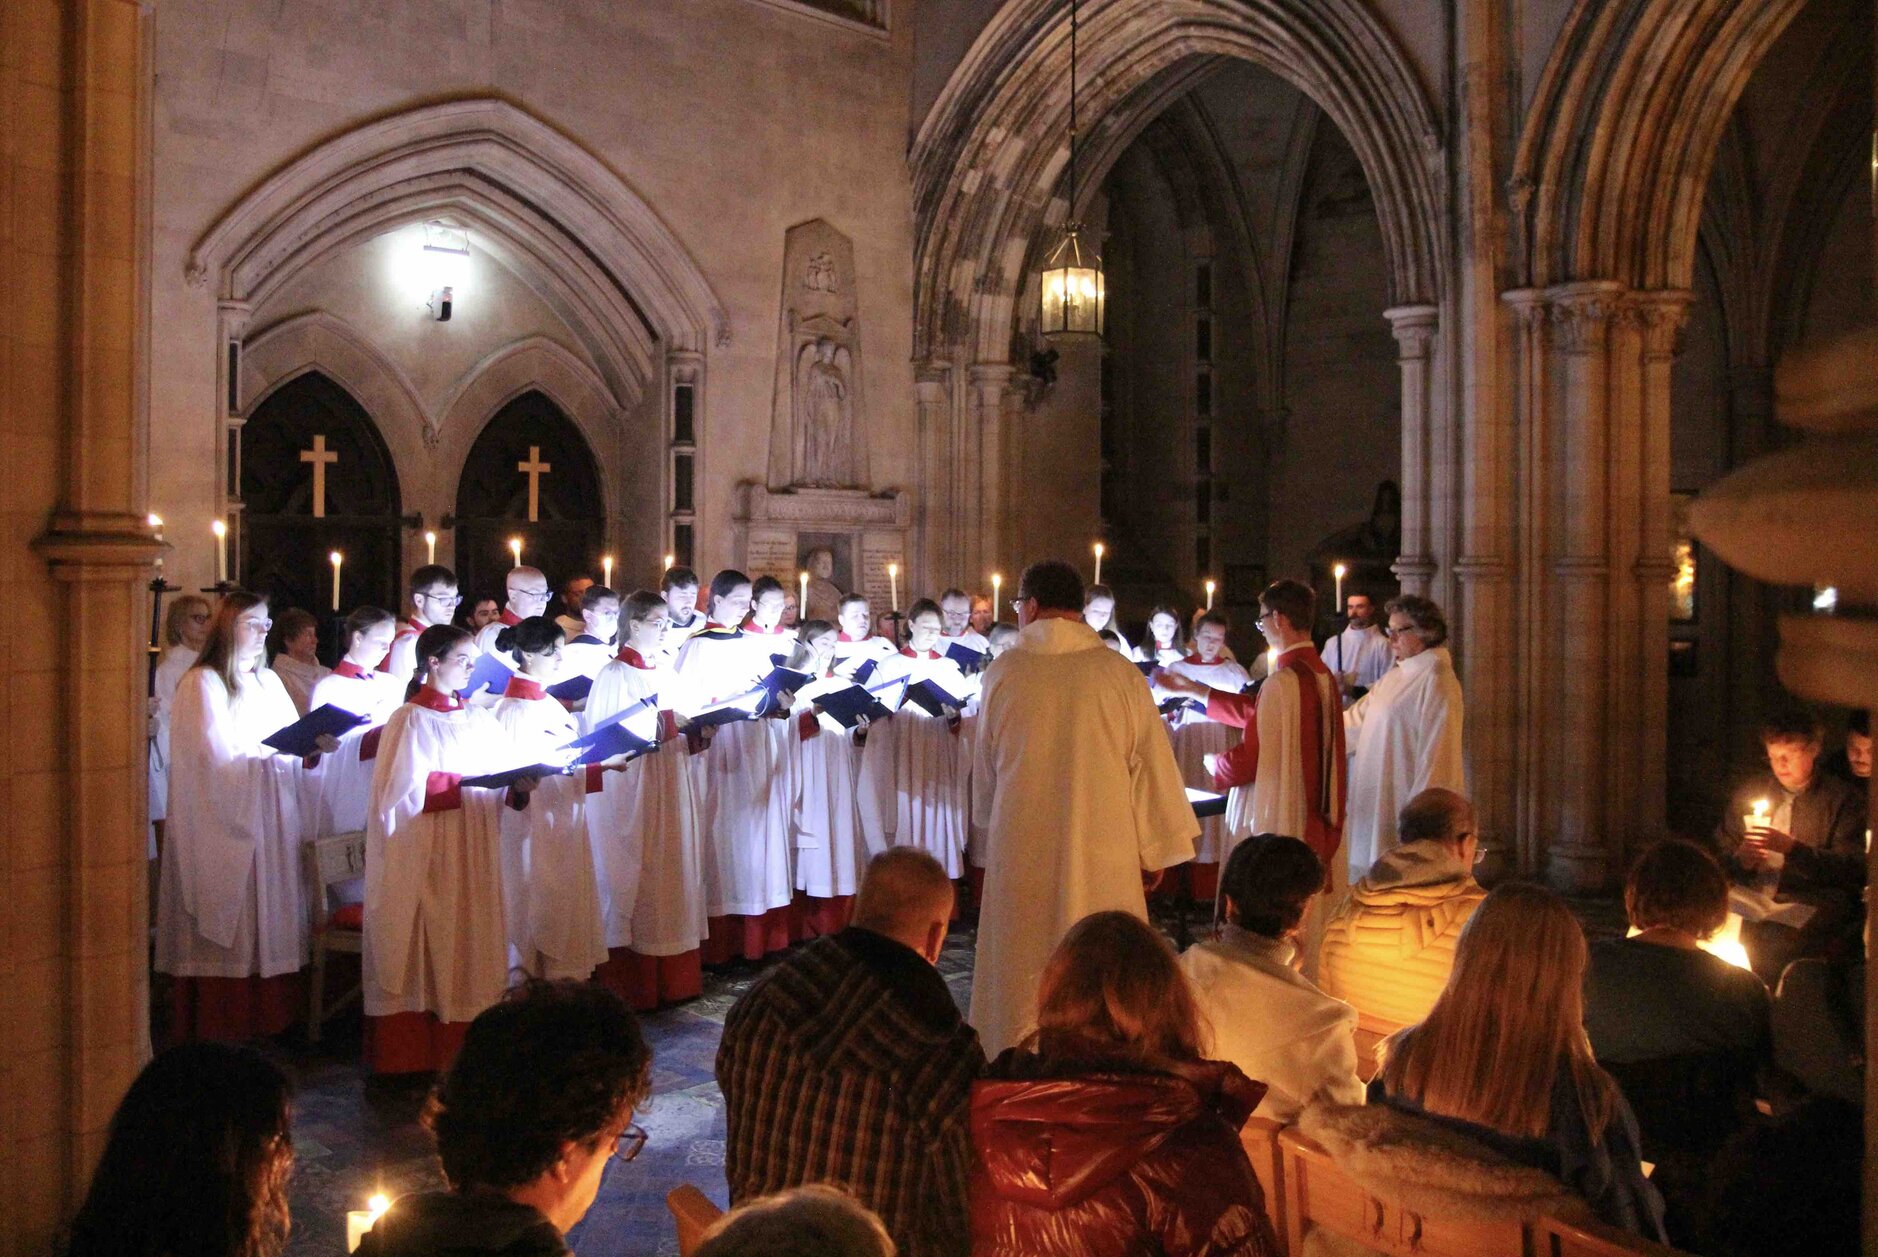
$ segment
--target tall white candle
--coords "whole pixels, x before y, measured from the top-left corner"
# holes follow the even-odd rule
[[[610,554],[602,557],[603,571],[603,586],[611,589],[612,583],[613,558]]]
[[[890,610],[897,611],[898,594],[897,589],[897,583],[898,567],[897,563],[888,563],[888,572],[890,583]]]
[[[523,544],[521,538],[515,537],[510,539],[509,546],[513,556],[513,566],[520,568]]]
[[[1343,598],[1343,582],[1347,569],[1343,563],[1337,563],[1333,569],[1335,581],[1335,614],[1339,615],[1343,614],[1344,605]]]
[[[155,513],[149,513],[147,520],[148,526],[154,530],[154,540],[160,543],[164,540],[163,531],[164,523],[161,517]]]
[[[215,584],[220,585],[227,581],[227,524],[219,518],[212,521],[211,530],[216,539]]]
[[[375,1194],[368,1200],[368,1209],[347,1211],[347,1253],[355,1252],[363,1238],[390,1207],[389,1199],[382,1194]]]
[[[1001,585],[1002,581],[1001,574],[994,572],[991,577],[994,591],[993,598],[993,623],[999,621],[1004,613],[1004,609],[1001,597]]]
[[[1105,547],[1103,543],[1097,542],[1093,544],[1094,560],[1094,578],[1093,583],[1098,585],[1102,583],[1102,563],[1105,552]]]
[[[802,621],[807,619],[807,591],[809,579],[809,574],[805,569],[798,573],[799,597],[798,622]]]
[[[336,550],[329,555],[332,568],[333,583],[332,588],[332,609],[336,614],[341,608],[341,573],[343,561],[343,554]]]
[[[1206,603],[1204,608],[1210,612],[1213,608],[1214,597],[1216,586],[1216,582],[1210,579],[1205,582]]]
[[[663,559],[663,571],[668,571],[675,565],[675,555],[667,553]]]
[[[427,564],[435,565],[436,560],[436,546],[437,536],[434,531],[426,531],[424,535],[427,548]]]

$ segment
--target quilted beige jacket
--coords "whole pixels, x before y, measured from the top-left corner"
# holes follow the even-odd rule
[[[1324,991],[1355,1006],[1361,1014],[1403,1024],[1418,1022],[1428,1013],[1447,981],[1460,931],[1486,893],[1450,850],[1433,841],[1406,843],[1387,852],[1349,892],[1325,930],[1319,964],[1319,983]]]

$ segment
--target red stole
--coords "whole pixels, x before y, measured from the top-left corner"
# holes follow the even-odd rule
[[[1300,723],[1305,796],[1309,801],[1305,833],[1300,836],[1328,866],[1340,845],[1346,811],[1345,740],[1340,708],[1326,711],[1316,679],[1332,675],[1314,649],[1295,648],[1282,655],[1278,667],[1294,673],[1300,696]],[[1248,695],[1235,695],[1215,690],[1208,692],[1208,716],[1218,722],[1243,727],[1245,740],[1218,758],[1214,785],[1222,789],[1252,785],[1256,779],[1259,759],[1259,741],[1256,715],[1259,689]]]

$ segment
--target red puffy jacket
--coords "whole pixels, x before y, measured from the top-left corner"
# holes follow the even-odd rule
[[[973,1257],[1275,1257],[1279,1251],[1260,1187],[1237,1136],[1266,1089],[1228,1062],[1199,1061],[1165,1073],[1114,1060],[1050,1061],[1014,1048],[1002,1054],[973,1090],[970,1124],[975,1160],[970,1194]]]

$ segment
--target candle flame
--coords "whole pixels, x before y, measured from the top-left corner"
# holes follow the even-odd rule
[[[897,563],[888,563],[888,572],[890,576],[897,576],[898,572],[898,567]]]
[[[339,567],[343,561],[343,554],[336,550],[330,553],[329,557],[330,561],[334,567]]]
[[[424,535],[427,544],[434,544],[437,538],[437,534],[433,531],[427,531]]]
[[[1347,574],[1347,568],[1345,564],[1339,563],[1334,566],[1333,571],[1334,576],[1338,579],[1342,579]]]
[[[147,522],[148,526],[152,528],[159,528],[163,527],[163,519],[157,514],[153,512],[148,515]]]
[[[384,1193],[374,1193],[367,1201],[368,1209],[375,1219],[388,1211],[391,1202]]]
[[[664,568],[669,571],[675,565],[675,556],[667,553],[664,557]]]
[[[1752,811],[1754,816],[1758,819],[1763,818],[1769,815],[1771,808],[1768,800],[1764,799],[1754,800],[1752,807]]]
[[[219,538],[224,537],[227,531],[227,526],[225,522],[219,518],[211,522],[211,530],[214,535]]]
[[[1106,552],[1103,543],[1098,542],[1093,545],[1094,552],[1097,556],[1101,556]]]

